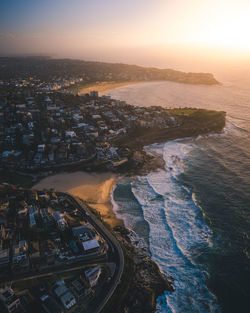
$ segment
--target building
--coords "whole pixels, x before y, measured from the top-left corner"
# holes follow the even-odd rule
[[[48,212],[48,210],[44,208],[42,208],[41,211],[41,215],[43,222],[45,225],[45,226],[49,228],[53,226],[54,222],[52,215]]]
[[[42,302],[42,306],[44,310],[48,313],[63,313],[63,311],[58,304],[51,296],[46,294],[47,295],[43,295],[40,299]]]
[[[41,258],[39,246],[39,242],[37,241],[31,241],[29,247],[29,256],[31,264],[33,268],[37,267],[39,268]]]
[[[73,294],[72,293],[64,283],[63,281],[59,281],[56,283],[56,287],[54,290],[55,293],[58,298],[59,298],[65,309],[67,309],[67,310],[74,306],[76,304],[76,300]]]
[[[91,91],[90,94],[91,97],[98,97],[98,91]]]
[[[88,283],[85,278],[85,276],[80,275],[80,277],[76,279],[72,282],[72,286],[74,289],[74,293],[76,296],[78,300],[84,299],[84,297],[91,293],[91,289]]]
[[[72,230],[74,236],[78,238],[82,241],[86,241],[90,239],[94,239],[95,238],[95,234],[93,230],[90,228],[86,226],[80,226],[76,227],[73,227]]]
[[[0,273],[4,273],[4,270],[8,269],[9,263],[9,249],[1,249],[0,252]]]
[[[19,243],[15,245],[13,245],[13,260],[11,261],[15,262],[20,260],[23,255],[26,255],[27,249],[28,251],[28,246],[26,241],[24,240],[20,241],[19,242]]]
[[[9,313],[15,312],[20,306],[20,299],[16,296],[11,288],[5,287],[7,288],[0,289],[0,300],[3,304]]]
[[[75,254],[78,254],[79,252],[79,250],[75,241],[71,241],[69,244],[70,247]]]
[[[76,304],[76,300],[72,293],[69,291],[67,292],[60,297],[60,299],[65,309],[69,309],[75,305]]]
[[[29,259],[27,254],[28,248],[27,242],[24,240],[20,241],[19,242],[19,243],[15,245],[13,245],[13,250],[12,265],[12,269],[13,271],[28,270],[29,266]]]
[[[46,148],[45,144],[41,144],[37,145],[37,152],[42,153],[45,151],[45,146]]]
[[[32,227],[36,226],[36,221],[35,217],[38,213],[38,211],[37,207],[31,206],[29,208],[29,215],[30,227]]]
[[[93,240],[90,240],[83,242],[82,243],[83,248],[85,253],[90,253],[99,251],[100,247],[99,242],[95,239],[91,239]]]
[[[66,222],[62,214],[58,211],[54,211],[53,214],[55,220],[58,226],[61,230],[64,230],[66,226]]]
[[[90,287],[94,287],[97,283],[98,280],[101,273],[101,269],[100,266],[96,266],[96,267],[91,268],[84,271],[85,277],[90,286]]]

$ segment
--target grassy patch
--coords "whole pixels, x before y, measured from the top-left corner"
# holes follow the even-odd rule
[[[168,109],[169,112],[173,115],[190,115],[197,111],[197,109],[189,108],[176,108],[172,109]]]

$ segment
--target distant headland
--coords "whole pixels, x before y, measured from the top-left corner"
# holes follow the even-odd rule
[[[10,78],[14,79],[20,77],[28,79],[31,77],[43,81],[60,81],[57,88],[62,89],[67,88],[78,93],[83,88],[87,88],[95,84],[104,83],[119,83],[124,84],[132,82],[169,81],[190,84],[195,84],[214,85],[219,83],[211,73],[202,73],[184,72],[171,69],[163,69],[118,63],[112,63],[98,62],[70,59],[55,59],[48,57],[40,56],[26,57],[0,57],[0,63],[1,71],[0,76],[0,80],[4,80]],[[61,80],[62,76],[65,79],[63,84]]]

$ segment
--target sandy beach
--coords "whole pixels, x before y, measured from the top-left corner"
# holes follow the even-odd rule
[[[87,93],[94,90],[99,92],[100,95],[102,95],[109,91],[120,88],[126,87],[132,85],[136,85],[141,83],[145,83],[145,81],[137,81],[133,82],[104,82],[96,83],[87,87],[83,87],[79,92],[80,95]]]
[[[62,173],[54,175],[47,177],[36,184],[32,188],[39,190],[54,188],[56,191],[67,192],[84,200],[92,207],[99,211],[104,221],[108,223],[112,227],[118,225],[122,225],[122,221],[115,216],[111,202],[110,195],[113,187],[117,180],[117,176],[112,173],[88,173],[79,171],[72,173]]]

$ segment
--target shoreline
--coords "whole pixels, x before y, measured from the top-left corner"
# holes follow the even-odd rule
[[[73,173],[66,172],[48,176],[42,179],[34,185],[33,184],[32,189],[40,190],[53,188],[57,191],[66,192],[85,201],[86,203],[98,212],[99,212],[102,219],[113,228],[117,226],[124,226],[124,221],[117,216],[113,209],[112,198],[111,194],[114,189],[119,176],[111,172],[99,173],[94,172],[90,173],[84,172],[82,171],[72,172]]]
[[[89,86],[84,87],[80,88],[79,95],[83,95],[90,92],[94,90],[99,92],[101,96],[102,95],[106,93],[104,92],[109,92],[113,90],[139,84],[150,82],[161,82],[159,81],[132,81],[130,82],[102,82],[90,84]]]
[[[155,83],[159,83],[170,82],[180,84],[201,85],[210,86],[210,84],[205,84],[199,83],[201,84],[193,83],[189,83],[181,81],[167,80],[162,79],[160,80],[149,80],[135,81],[113,82],[105,81],[90,83],[84,86],[79,87],[79,91],[78,93],[79,95],[83,95],[92,91],[98,91],[101,96],[108,92],[112,91],[116,89],[123,88],[140,84]],[[215,85],[221,85],[221,83],[217,84]]]

